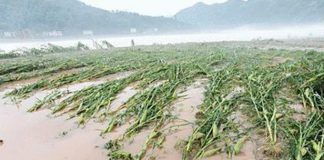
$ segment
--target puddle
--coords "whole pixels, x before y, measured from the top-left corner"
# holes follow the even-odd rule
[[[99,85],[108,82],[106,81],[117,80],[127,77],[134,72],[128,71],[125,72],[121,72],[113,74],[108,75],[104,77],[99,78],[91,81],[77,82],[73,82],[75,83],[65,85],[59,88],[60,91],[64,91],[75,92],[83,89],[87,87]],[[34,78],[36,79],[31,79],[13,82],[9,84],[7,84],[1,87],[0,85],[0,91],[2,91],[5,89],[9,89],[18,88],[37,82],[38,78]],[[56,74],[62,74],[62,72],[58,73]],[[52,90],[45,90],[48,91],[54,91]],[[68,72],[72,72],[70,71],[65,71]],[[38,92],[42,92],[43,91],[38,91]],[[37,92],[33,92],[36,93],[38,93]]]
[[[123,140],[122,145],[123,143],[122,151],[128,152],[129,153],[134,156],[138,154],[139,154],[149,135],[152,131],[152,129],[144,129],[144,130],[130,138],[127,138]],[[140,91],[136,89],[136,88],[139,83],[140,82],[135,82],[129,86],[124,89],[116,98],[112,103],[110,107],[109,113],[114,113],[120,110],[122,105],[126,102],[137,93]],[[120,139],[126,131],[134,122],[134,120],[127,120],[128,121],[127,123],[117,127],[110,133],[109,133],[104,137],[106,137],[112,140],[116,139]],[[150,84],[146,89],[157,87],[161,85],[165,81],[161,81]]]
[[[145,129],[139,133],[138,133],[130,138],[125,138],[127,139],[122,140],[122,151],[128,152],[129,153],[134,156],[140,153],[149,135],[152,131],[151,127],[150,129]],[[124,89],[116,98],[112,103],[110,107],[109,113],[111,114],[116,112],[120,110],[122,105],[126,102],[137,93],[140,91],[136,89],[139,82],[135,82],[129,86]],[[130,119],[125,122],[127,123],[117,127],[111,132],[104,136],[111,140],[122,139],[123,136],[126,131],[134,122],[134,120]],[[157,87],[164,83],[164,81],[160,81],[152,83],[146,89]]]
[[[72,84],[67,86],[63,87],[60,88],[61,91],[68,90],[70,92],[76,92],[88,87],[99,85],[105,83],[105,81],[92,81],[88,82],[84,82]]]
[[[239,154],[235,155],[232,156],[234,157],[230,157],[225,153],[221,153],[217,155],[210,157],[204,158],[204,160],[229,160],[227,159],[234,160],[256,160],[263,159],[263,152],[259,149],[261,149],[264,143],[259,135],[255,134],[256,133],[250,133],[249,138],[245,141],[241,150]],[[228,120],[230,120],[238,124],[240,133],[244,133],[245,132],[249,129],[253,127],[253,126],[248,120],[249,118],[240,111],[240,107],[241,108],[245,106],[240,106],[233,114],[228,117]],[[233,92],[228,95],[233,95],[244,92],[244,89],[237,87]]]
[[[48,159],[52,160],[63,159],[94,160],[107,159],[107,154],[105,149],[103,148],[108,139],[115,139],[120,138],[129,126],[128,124],[118,127],[112,132],[107,134],[104,140],[100,135],[101,131],[107,126],[97,123],[92,120],[83,128],[79,128],[74,119],[66,121],[67,116],[62,115],[53,119],[49,118],[51,117],[49,110],[42,110],[32,113],[27,113],[26,110],[33,106],[38,99],[42,99],[52,92],[54,90],[45,90],[34,93],[34,95],[27,99],[23,100],[17,105],[11,102],[7,99],[0,101],[0,121],[9,123],[3,123],[0,127],[0,139],[3,138],[7,145],[3,145],[0,154],[0,159],[28,159],[39,160]],[[112,102],[112,107],[117,107],[121,105],[138,92],[132,87],[128,87]],[[58,90],[62,91],[75,92],[87,87],[104,83],[106,81],[95,81],[93,82],[84,82],[63,87]],[[116,78],[122,78],[128,74],[116,74],[109,76],[111,79]],[[5,95],[3,92],[1,96]]]
[[[135,95],[141,91],[138,88],[139,83],[140,85],[140,80],[139,82],[135,82],[131,84],[127,87],[119,94],[117,96],[115,100],[110,104],[108,113],[110,114],[115,113],[118,111],[122,110],[123,105],[131,98]],[[151,84],[146,88],[146,90],[148,89],[157,87],[163,84],[166,81],[159,81]]]
[[[162,148],[151,149],[147,152],[146,159],[153,158],[161,160],[166,159],[164,160],[175,159],[182,159],[182,152],[176,149],[177,144],[183,140],[187,140],[192,133],[194,129],[195,118],[195,114],[199,111],[198,108],[203,102],[205,89],[202,82],[197,82],[190,86],[188,86],[185,91],[179,94],[179,96],[183,96],[179,99],[171,106],[173,109],[171,112],[172,114],[177,116],[178,119],[171,120],[171,122],[162,128],[163,132],[166,136]]]
[[[165,126],[163,132],[165,132],[166,136],[165,142],[163,144],[164,147],[160,149],[148,149],[145,159],[149,159],[150,157],[154,157],[158,159],[181,159],[181,152],[174,149],[177,143],[181,139],[186,140],[191,134],[193,130],[193,125],[187,125],[187,122],[195,123],[195,113],[199,111],[196,107],[202,104],[204,96],[204,86],[200,83],[196,83],[189,87],[188,87],[186,91],[181,93],[180,96],[185,96],[178,100],[171,106],[173,109],[172,114],[177,115],[179,119],[175,120]],[[127,138],[122,141],[123,146],[121,150],[129,153],[134,156],[139,154],[149,135],[152,131],[152,128],[147,128],[130,138]],[[126,131],[128,127],[132,125],[132,120],[127,120],[127,123],[115,128],[112,132],[104,136],[112,140],[116,139],[120,139]],[[126,93],[122,93],[119,95],[126,98],[116,99],[115,103],[111,104],[118,106],[122,105],[123,99],[127,101],[127,96],[130,97],[134,94],[137,94],[133,87],[129,87],[125,89]],[[155,83],[154,85],[150,85],[150,87],[156,87],[163,82],[159,83]],[[179,127],[173,127],[179,125]],[[184,122],[186,125],[183,125]]]
[[[99,85],[105,83],[109,81],[122,79],[127,77],[133,73],[134,72],[128,71],[124,72],[121,72],[113,74],[108,75],[104,77],[99,78],[91,81],[79,82],[75,82],[71,84],[70,84],[60,87],[60,90],[65,91],[63,90],[68,90],[70,92],[74,92],[79,91],[83,89],[88,87],[93,86]]]
[[[209,157],[202,158],[202,160],[261,160],[265,159],[262,153],[263,152],[261,149],[262,144],[265,144],[260,140],[260,136],[254,135],[253,135],[245,142],[239,154],[232,156],[234,157],[230,157],[225,153],[221,153],[217,155]]]
[[[226,153],[222,153],[214,156],[203,158],[203,160],[259,160],[264,159],[257,156],[256,155],[258,151],[258,148],[256,143],[253,138],[250,138],[249,140],[245,142],[242,148],[240,153],[232,157],[229,157]]]
[[[98,81],[104,81],[119,80],[125,78],[129,76],[134,73],[136,72],[134,71],[126,71],[124,72],[120,72],[112,74],[106,75],[108,76],[101,77],[95,80]]]
[[[264,159],[265,157],[263,153],[263,149],[262,149],[265,143],[265,139],[256,133],[255,129],[254,131],[246,133],[249,137],[245,142],[239,154],[236,155],[231,158],[234,160],[257,160]],[[250,129],[254,127],[254,125],[248,121],[249,117],[247,115],[243,114],[241,109],[244,107],[248,107],[244,105],[240,105],[238,109],[230,116],[231,119],[238,124],[239,124],[239,131],[241,132],[245,132]]]
[[[257,160],[264,159],[265,157],[262,149],[265,143],[265,139],[264,139],[254,131],[248,133],[249,138],[246,140],[239,154],[236,155],[231,158],[233,160]],[[233,120],[235,123],[239,124],[239,131],[243,133],[244,132],[245,132],[251,128],[253,128],[253,124],[252,124],[248,121],[249,117],[243,114],[240,109],[236,109],[238,110],[232,114],[229,118]],[[226,157],[228,155],[224,154],[223,153],[222,157]],[[238,108],[240,108],[247,107],[242,105]]]
[[[100,137],[100,130],[99,125],[88,125],[92,127],[80,128],[72,121],[67,121],[64,116],[53,119],[49,118],[49,110],[44,110],[33,113],[26,113],[27,106],[32,106],[37,97],[34,96],[21,102],[18,109],[16,104],[12,103],[9,99],[2,99],[5,92],[0,92],[0,139],[4,142],[0,149],[0,159],[9,160],[19,160],[23,159],[40,160],[58,160],[62,159],[67,160],[94,160],[107,159],[106,154],[107,154],[103,147],[106,141]],[[46,95],[38,92],[37,96],[44,96]]]
[[[109,81],[116,80],[117,80],[128,77],[129,75],[133,73],[133,72],[128,71],[126,72],[121,72],[113,74],[108,75],[91,81],[79,82],[75,82],[71,84],[70,84],[59,88],[64,89],[71,91],[69,92],[75,92],[83,89],[87,87],[99,85],[105,83]]]
[[[112,131],[108,133],[103,135],[106,139],[113,140],[120,139],[124,136],[123,135],[130,126],[132,125],[133,121],[134,120],[129,120],[129,121],[124,124],[123,124],[120,126],[115,127]],[[107,127],[107,126],[108,125],[104,126]]]
[[[253,141],[253,139],[249,139],[251,140],[246,141],[243,146],[243,148],[242,148],[240,153],[239,154],[234,156],[232,159],[235,160],[260,160],[258,159],[257,159],[256,154],[258,153],[256,153],[258,149],[256,142]]]
[[[129,75],[131,73],[129,72],[120,72],[122,73],[113,74],[106,77],[107,81],[100,80],[83,82],[79,83],[75,83],[63,86],[56,90],[63,93],[69,93],[62,98],[56,99],[54,105],[56,105],[69,97],[73,95],[73,93],[92,86],[96,86],[107,82],[109,78],[109,80],[119,79]],[[25,104],[25,101],[27,100],[23,100],[22,99],[21,104],[23,104],[18,106],[32,107],[36,101],[37,102],[39,100],[43,100],[46,96],[51,94],[51,93],[55,91],[54,89],[50,89],[52,90],[44,90],[35,92],[28,100],[34,102],[33,104]],[[64,112],[65,110],[59,113],[58,115],[61,115],[60,113],[65,113]],[[68,107],[67,110],[69,110]]]
[[[25,85],[31,84],[36,82],[42,78],[38,77],[34,77],[36,78],[24,79],[26,80],[21,80],[10,82],[5,83],[0,85],[0,91],[3,91],[8,89],[19,88],[23,87]]]
[[[113,101],[109,107],[109,112],[116,112],[119,108],[121,106],[125,103],[132,97],[137,93],[138,93],[138,89],[137,91],[134,87],[130,86],[128,87],[126,87],[121,93],[117,95],[116,99]]]
[[[37,99],[41,99],[52,92],[50,91],[41,91],[36,93],[28,99],[23,100],[17,105],[13,103],[8,99],[0,99],[0,140],[4,140],[0,144],[0,159],[17,160],[23,159],[42,160],[58,160],[62,159],[69,160],[102,160],[107,159],[107,153],[103,146],[110,140],[120,139],[133,121],[129,120],[124,124],[115,128],[112,132],[105,134],[103,139],[100,135],[101,131],[106,127],[104,123],[97,123],[93,120],[89,121],[84,128],[79,128],[74,119],[70,120],[66,120],[67,117],[63,115],[52,119],[49,110],[43,110],[33,113],[27,113],[26,110],[33,106]],[[176,159],[182,159],[182,152],[176,149],[177,144],[182,140],[187,140],[193,131],[195,120],[195,115],[198,111],[198,106],[203,103],[205,88],[204,80],[197,82],[186,88],[184,92],[179,93],[180,98],[173,103],[171,113],[177,116],[177,119],[172,120],[160,130],[165,134],[166,138],[161,148],[152,148],[148,150],[145,159],[153,158],[161,160]],[[146,129],[132,138],[124,140],[122,150],[135,155],[139,154],[148,136],[151,132],[151,129]],[[138,92],[133,85],[124,89],[116,98],[110,106],[112,111],[117,109]],[[241,153],[234,158],[237,159],[246,159],[250,158],[254,155],[252,151],[257,150],[255,143],[252,140],[245,143]],[[93,82],[87,82],[69,85],[59,90],[67,90],[74,92],[90,86],[102,83],[100,80]],[[217,155],[218,159],[227,159],[226,154]],[[4,92],[0,92],[0,97],[4,97]],[[240,116],[239,114],[234,116]]]
[[[63,75],[76,73],[81,71],[85,68],[73,68],[75,69],[66,70],[55,73],[52,73],[47,75],[41,76],[37,76],[26,79],[19,80],[5,83],[1,85],[0,86],[0,91],[2,91],[6,89],[15,88],[19,88],[30,84],[35,83],[43,78],[48,77],[50,79],[52,79]]]
[[[127,141],[123,143],[123,148],[122,150],[127,152],[134,156],[140,153],[142,148],[146,141],[149,135],[152,131],[152,129],[146,129],[137,134],[133,137],[129,139],[125,140]]]
[[[50,76],[50,78],[53,78],[69,74],[73,74],[81,72],[86,70],[88,68],[86,67],[82,67],[78,68],[74,68],[65,70],[59,71],[58,72],[49,74],[48,76]]]

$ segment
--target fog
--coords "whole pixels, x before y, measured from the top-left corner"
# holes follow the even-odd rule
[[[9,51],[21,48],[38,48],[45,44],[50,43],[66,47],[76,45],[77,42],[81,42],[87,45],[91,48],[93,48],[93,41],[97,41],[106,40],[112,44],[116,47],[126,47],[131,46],[131,40],[134,40],[136,45],[168,44],[184,43],[189,42],[208,42],[231,41],[247,41],[259,39],[259,40],[268,39],[290,39],[313,38],[324,38],[324,24],[320,24],[316,25],[299,26],[289,27],[284,27],[272,29],[258,29],[250,27],[243,27],[235,29],[228,30],[224,30],[209,32],[200,32],[185,34],[178,34],[156,35],[140,35],[118,36],[96,36],[85,38],[54,39],[23,40],[0,41],[0,49],[7,51]]]

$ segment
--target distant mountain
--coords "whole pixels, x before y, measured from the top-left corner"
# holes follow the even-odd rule
[[[324,0],[244,0],[230,0],[226,2],[219,4],[207,5],[203,3],[199,3],[189,8],[187,8],[179,12],[175,16],[175,18],[180,21],[194,25],[200,26],[202,28],[214,28],[237,27],[244,25],[262,25],[266,26],[271,25],[287,25],[304,24],[317,23],[324,22]]]
[[[188,27],[188,26],[171,18],[143,16],[138,14],[125,12],[112,12],[88,6],[77,0],[0,0],[0,31],[12,31],[29,30],[35,32],[53,31],[54,30],[62,31],[66,34],[79,34],[84,30],[92,30],[97,34],[112,34],[129,33],[131,28],[136,28],[138,32],[143,32],[152,30],[156,31],[157,29],[162,32],[174,31]]]

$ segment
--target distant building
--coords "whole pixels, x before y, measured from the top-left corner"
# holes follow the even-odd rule
[[[158,33],[159,29],[157,28],[151,28],[146,30],[142,33],[147,34],[153,34]]]
[[[46,37],[62,37],[63,36],[63,32],[61,31],[52,31],[48,32],[43,32],[43,36]]]
[[[16,32],[4,32],[3,35],[4,38],[15,38],[16,36]]]
[[[92,30],[85,30],[81,33],[83,33],[83,36],[93,36],[94,34]]]
[[[4,32],[3,34],[5,38],[9,38],[13,36],[12,35],[11,32]]]
[[[17,32],[16,33],[16,37],[20,39],[25,39],[32,38],[34,35],[32,31],[28,29],[23,29],[25,30],[21,30]]]
[[[134,33],[132,34],[137,33],[137,29],[135,28],[131,28],[130,31],[130,33]]]

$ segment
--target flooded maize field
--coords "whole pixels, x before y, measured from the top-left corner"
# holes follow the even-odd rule
[[[20,54],[7,53],[0,56],[0,160],[107,160],[222,160],[254,160],[293,159],[300,160],[307,159],[322,160],[324,156],[324,56],[322,51],[324,47],[320,41],[286,41],[269,40],[265,41],[194,43],[143,46],[119,48],[108,47],[95,50],[91,50],[81,43],[75,48],[68,48],[51,45],[49,49],[33,49]]]

